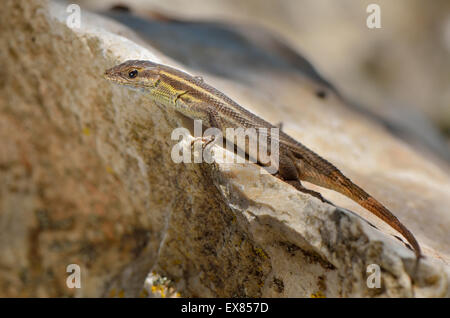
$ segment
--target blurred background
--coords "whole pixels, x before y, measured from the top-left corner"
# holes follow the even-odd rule
[[[198,41],[206,39],[216,48],[228,40],[230,28],[234,28],[232,36],[246,34],[246,39],[257,39],[262,51],[276,51],[286,59],[298,59],[298,55],[305,59],[302,66],[306,73],[324,83],[330,83],[356,110],[363,112],[377,120],[395,134],[442,163],[449,163],[450,156],[450,1],[436,0],[432,2],[421,0],[375,1],[355,0],[273,0],[269,1],[249,0],[218,0],[214,1],[198,0],[183,1],[179,0],[82,0],[72,1],[87,9],[101,12],[119,20],[139,33],[147,34],[146,39],[169,56],[179,60],[188,54],[176,54],[184,45],[192,45],[191,38],[183,44],[179,23],[187,23],[185,29],[190,37],[194,32]],[[367,8],[370,3],[379,4],[381,11],[381,28],[370,29],[366,26]],[[189,66],[201,68],[212,56],[230,56],[217,51],[206,53],[206,48],[202,53],[182,62]],[[153,26],[136,22],[135,15],[147,21],[153,21]],[[217,23],[219,23],[221,32],[217,33]],[[178,29],[170,29],[175,23]],[[228,34],[223,33],[224,25]],[[317,72],[311,69],[310,62]]]

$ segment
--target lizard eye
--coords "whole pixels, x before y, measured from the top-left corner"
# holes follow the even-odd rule
[[[133,70],[128,73],[129,78],[135,78],[137,76],[138,72],[137,70]]]

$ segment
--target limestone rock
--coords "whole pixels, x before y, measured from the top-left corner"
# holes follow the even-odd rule
[[[275,297],[450,296],[449,278],[450,178],[446,173],[368,120],[352,113],[332,91],[325,100],[316,97],[313,80],[292,73],[287,80],[279,73],[269,74],[259,82],[254,78],[250,84],[201,73],[204,79],[242,104],[272,122],[284,122],[286,131],[337,165],[355,181],[391,208],[419,239],[427,255],[417,273],[413,273],[414,255],[393,233],[389,227],[349,201],[328,191],[323,191],[326,197],[345,208],[334,208],[294,189],[251,164],[175,164],[170,155],[175,142],[169,138],[174,128],[186,125],[187,120],[177,113],[150,103],[143,94],[112,85],[101,78],[105,69],[130,58],[150,59],[195,72],[163,55],[121,25],[84,11],[80,30],[66,27],[67,7],[37,0],[4,2],[0,15],[0,170],[0,296],[140,296],[148,273],[167,277],[182,296]],[[66,266],[77,263],[81,269],[81,289],[68,289]],[[381,267],[381,288],[369,288],[367,267],[375,263]],[[213,155],[220,156],[224,149],[216,147]]]

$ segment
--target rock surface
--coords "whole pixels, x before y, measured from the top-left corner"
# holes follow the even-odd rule
[[[316,97],[317,82],[299,74],[272,71],[261,78],[247,74],[248,82],[236,81],[189,69],[245,106],[272,122],[283,122],[286,131],[334,163],[359,184],[391,208],[419,239],[427,257],[413,274],[414,254],[394,234],[393,230],[350,201],[329,191],[322,191],[330,200],[361,215],[321,203],[269,175],[260,174],[259,168],[251,164],[236,165],[212,164],[175,164],[169,156],[174,143],[169,137],[173,129],[187,124],[187,120],[175,112],[153,105],[140,93],[112,85],[101,78],[104,69],[130,58],[149,59],[186,69],[183,65],[169,59],[120,25],[82,10],[81,30],[66,27],[66,7],[37,0],[4,2],[0,15],[0,108],[0,296],[140,296],[147,275],[152,272],[169,278],[182,296],[287,297],[450,296],[450,213],[450,176],[368,120],[353,113],[330,91],[325,99]],[[69,289],[66,285],[66,266],[77,263],[81,268],[82,289]],[[367,288],[369,264],[381,266],[381,288]],[[220,155],[222,148],[214,148],[215,155]]]

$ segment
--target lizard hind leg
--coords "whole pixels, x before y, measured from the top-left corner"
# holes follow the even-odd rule
[[[309,194],[317,198],[323,202],[333,205],[330,201],[326,200],[321,194],[315,191],[305,188],[300,182],[297,169],[290,158],[288,159],[280,160],[279,165],[278,177],[287,183],[295,187],[299,191]]]
[[[310,194],[311,195],[317,198],[323,202],[331,205],[335,205],[333,203],[326,199],[318,192],[308,189],[303,186],[299,180],[286,180],[284,181],[293,186],[298,190],[304,193]]]

